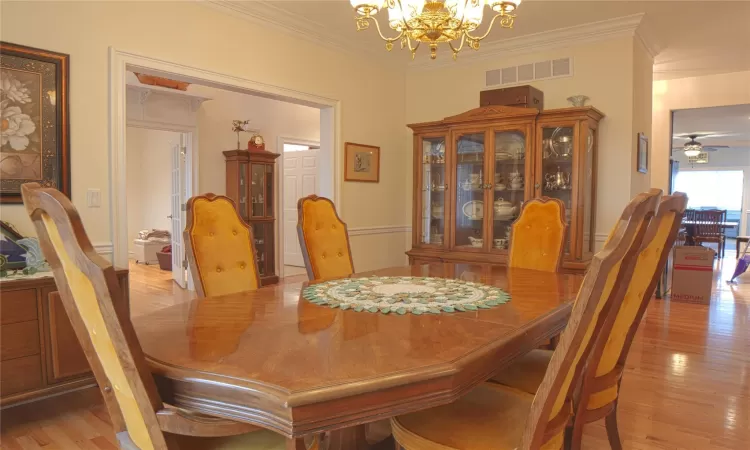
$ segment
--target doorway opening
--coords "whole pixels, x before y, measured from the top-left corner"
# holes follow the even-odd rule
[[[717,250],[726,250],[726,257],[734,258],[735,238],[739,235],[748,235],[750,229],[750,105],[735,105],[731,106],[678,110],[673,111],[672,120],[671,186],[673,190],[685,192],[689,199],[688,209],[699,212],[702,217],[716,217],[721,231],[718,239],[707,239],[704,245],[713,247]],[[700,234],[700,227],[696,227],[696,232]]]
[[[266,140],[266,150],[283,154],[283,144],[317,146],[315,186],[314,192],[333,199],[341,210],[340,194],[342,179],[334,175],[341,171],[340,103],[335,100],[256,82],[249,80],[121,51],[110,49],[110,79],[111,197],[111,213],[113,252],[112,260],[116,266],[124,267],[128,264],[129,252],[127,169],[128,153],[126,104],[130,101],[127,83],[135,72],[190,84],[186,92],[196,98],[188,98],[185,103],[190,113],[214,118],[216,114],[206,114],[204,110],[217,101],[200,89],[208,89],[247,96],[288,105],[304,107],[315,111],[315,139],[279,138],[283,135],[308,136],[295,130],[282,133],[267,133],[268,129],[249,115],[254,111],[263,116],[267,111],[234,109],[225,111],[228,119],[214,124],[222,133],[220,139],[206,140],[206,133],[195,128],[187,136],[192,145],[183,147],[184,164],[178,164],[178,172],[185,171],[179,185],[184,187],[184,197],[174,199],[174,205],[182,211],[180,223],[172,226],[172,245],[173,252],[177,247],[183,254],[181,242],[185,203],[190,196],[208,192],[226,194],[224,151],[233,150],[246,143],[251,135],[239,136],[231,132],[232,121],[251,119],[247,130],[260,133]],[[276,216],[274,233],[277,237],[272,248],[277,257],[273,259],[276,273],[282,276],[284,263],[284,242],[290,238],[296,242],[296,232],[286,233],[282,212],[284,207],[283,158],[277,158],[281,163],[276,165],[273,199],[273,210],[279,212]],[[143,102],[149,98],[150,94],[139,94],[138,98]],[[175,266],[185,257],[175,255]],[[151,118],[157,118],[165,111],[161,110]],[[188,276],[188,288],[192,286]],[[287,119],[295,114],[286,114]],[[162,286],[171,291],[171,286]]]

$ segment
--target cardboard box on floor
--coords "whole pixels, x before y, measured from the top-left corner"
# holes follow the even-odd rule
[[[709,304],[713,285],[713,267],[715,252],[710,248],[699,246],[677,246],[673,252],[673,271],[671,291],[671,299],[678,301],[705,304]]]

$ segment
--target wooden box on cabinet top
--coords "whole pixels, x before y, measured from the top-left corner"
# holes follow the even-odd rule
[[[0,348],[0,407],[6,407],[21,402],[25,402],[95,384],[94,378],[57,291],[54,279],[50,277],[9,280],[0,281],[0,337],[2,344]],[[118,270],[117,275],[123,294],[123,304],[115,306],[120,314],[129,315],[128,294],[128,270]]]
[[[519,86],[489,90],[480,91],[480,107],[487,106],[510,106],[517,107],[534,108],[540,111],[544,110],[544,95],[542,91],[529,85]]]
[[[522,108],[503,106],[489,106],[477,108],[439,121],[408,125],[414,132],[413,238],[412,249],[407,252],[411,261],[436,261],[505,264],[511,239],[510,226],[518,215],[524,202],[536,197],[546,196],[560,199],[566,206],[567,232],[563,270],[584,271],[594,253],[595,224],[597,129],[603,114],[592,106],[541,111],[534,108]]]

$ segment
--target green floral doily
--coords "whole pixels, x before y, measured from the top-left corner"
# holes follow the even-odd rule
[[[429,313],[434,314],[487,309],[507,302],[511,299],[507,293],[498,288],[477,283],[453,279],[425,277],[372,277],[333,280],[309,286],[303,290],[303,297],[312,303],[347,310],[401,314],[410,313],[419,315]]]

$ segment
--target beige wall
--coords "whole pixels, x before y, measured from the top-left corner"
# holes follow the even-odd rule
[[[595,106],[607,116],[601,123],[599,135],[598,183],[596,229],[600,241],[604,238],[630,197],[630,190],[622,187],[631,185],[631,171],[622,169],[632,167],[630,148],[634,140],[633,123],[633,62],[634,38],[629,37],[538,53],[502,57],[430,70],[416,70],[407,72],[407,89],[406,118],[408,123],[437,120],[479,106],[479,91],[485,89],[485,74],[487,70],[569,56],[574,59],[574,76],[565,78],[538,81],[531,84],[544,92],[545,109],[560,108],[570,106],[566,99],[571,95],[584,94],[591,98],[588,104]],[[411,198],[406,211],[411,212]],[[409,158],[409,174],[411,174],[411,162]],[[411,147],[411,136],[406,144]]]
[[[631,146],[631,170],[632,176],[630,193],[631,197],[641,192],[647,191],[651,186],[651,178],[652,170],[649,166],[647,174],[639,173],[637,169],[637,155],[638,143],[637,134],[642,133],[651,140],[652,133],[651,126],[652,104],[653,70],[653,59],[644,47],[640,39],[633,39],[633,96]]]
[[[668,189],[669,171],[669,160],[671,149],[671,111],[683,109],[744,104],[750,104],[750,71],[730,73],[653,82],[653,91],[652,140],[651,139],[652,153],[651,157],[652,175],[651,180],[652,186],[664,189]]]
[[[200,193],[211,192],[223,195],[226,191],[226,167],[223,151],[237,149],[237,134],[231,131],[232,120],[250,120],[249,127],[260,131],[266,143],[266,150],[278,153],[277,138],[281,136],[317,141],[320,139],[320,109],[230,91],[195,85],[191,85],[187,91],[212,99],[203,104],[198,114],[199,164],[199,189]],[[240,133],[241,148],[247,148],[247,142],[252,135],[248,133]]]
[[[173,145],[180,145],[180,134],[176,132],[164,131],[142,128],[128,127],[126,139],[127,144],[128,234],[128,250],[133,252],[133,241],[140,230],[149,229],[158,229],[171,231],[171,221],[167,218],[171,213],[172,151]]]
[[[350,227],[401,226],[407,223],[404,203],[409,196],[407,168],[404,164],[404,71],[381,66],[357,56],[326,49],[314,43],[260,27],[194,2],[150,2],[147,7],[129,2],[3,2],[0,20],[0,40],[71,54],[70,89],[72,196],[94,243],[111,243],[109,191],[108,79],[110,47],[324,97],[341,101],[341,130],[343,140],[381,146],[381,183],[343,183],[341,210]],[[353,260],[361,267],[370,267],[369,261],[378,261],[378,265],[403,264],[405,245],[398,252],[381,243],[393,238],[387,234],[357,237]],[[28,234],[32,227],[20,206],[2,206],[1,215]],[[102,189],[102,208],[86,208],[85,201],[87,188]]]

